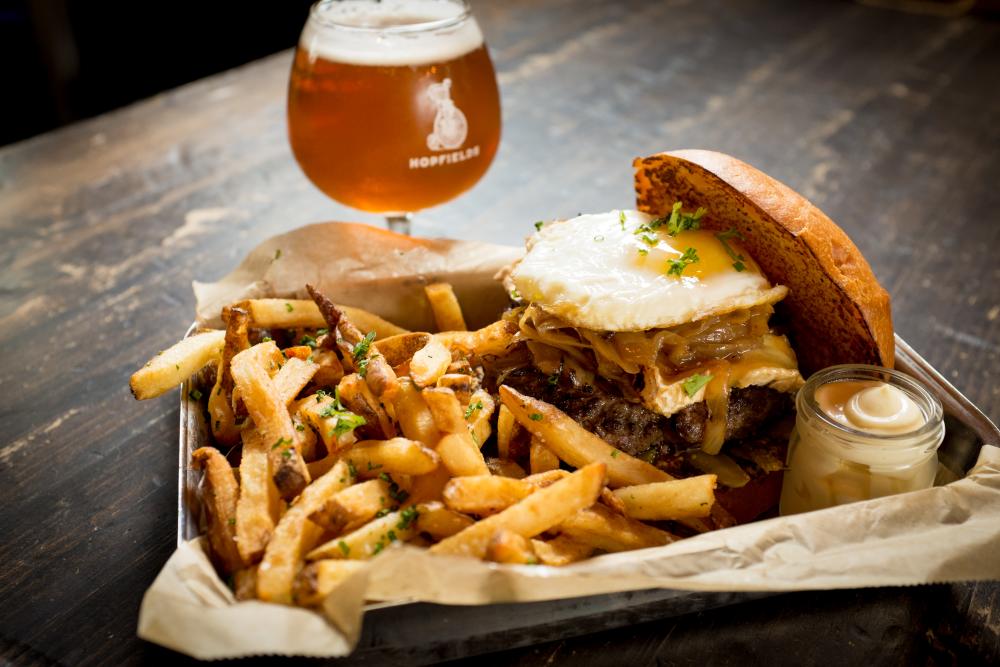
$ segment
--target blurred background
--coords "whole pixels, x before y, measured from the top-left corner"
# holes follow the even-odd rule
[[[168,3],[137,2],[133,0],[0,0],[0,46],[7,103],[0,110],[0,145],[14,142],[81,119],[90,117],[166,90],[294,46],[313,0],[254,2],[176,0]],[[969,12],[996,13],[1000,8],[1000,0],[860,0],[865,4],[915,13],[955,16]]]

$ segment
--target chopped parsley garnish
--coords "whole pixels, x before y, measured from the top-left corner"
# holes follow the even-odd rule
[[[353,462],[349,459],[346,460],[349,473],[352,478],[357,478],[358,472]]]
[[[610,456],[613,458],[617,458],[618,454],[619,454],[619,450],[615,449],[611,452]]]
[[[688,266],[699,261],[696,250],[692,247],[688,247],[681,256],[680,258],[668,260],[668,275],[675,275],[679,277]]]
[[[372,556],[379,554],[385,547],[385,543],[383,539],[380,539],[374,546],[372,552]]]
[[[367,470],[370,471],[380,469],[384,466],[381,464],[374,464],[370,461],[368,461],[367,464]]]
[[[509,294],[512,300],[517,301],[521,300],[521,296],[518,290],[516,288],[511,290]]]
[[[351,355],[361,377],[365,377],[367,370],[368,363],[370,359],[368,356],[372,343],[376,335],[376,331],[372,331],[367,334],[356,344],[351,349]]]
[[[625,230],[626,216],[624,210],[619,210],[619,219],[620,225],[622,230]]]
[[[564,360],[561,358],[559,367],[557,371],[553,374],[548,377],[548,386],[557,386],[560,378],[562,374],[564,367]]]
[[[683,380],[682,387],[689,397],[695,396],[701,388],[705,386],[712,378],[712,374],[706,374],[704,375],[696,373]]]
[[[385,516],[390,513],[391,510],[388,508],[382,508],[375,513],[374,517],[376,518],[380,518]]]
[[[328,334],[329,332],[328,328],[321,328],[316,330],[316,335],[319,336]]]
[[[195,401],[199,401],[202,397],[202,392],[197,389],[192,389],[189,393],[189,398]]]
[[[647,255],[648,255],[648,249],[643,248],[639,248],[638,251],[639,254],[644,256]]]
[[[285,305],[286,311],[289,312],[293,312],[294,309],[291,303],[286,302]]]
[[[744,240],[739,231],[733,228],[732,228],[717,234],[716,237],[720,242],[726,252],[734,261],[732,265],[736,271],[741,272],[745,270],[745,257],[735,252],[728,242],[728,239],[735,238],[739,240]]]
[[[277,440],[272,446],[271,449],[273,450],[283,445],[289,445],[293,443],[290,439],[282,437]]]
[[[467,421],[475,412],[482,409],[483,405],[482,401],[477,401],[469,404],[464,413],[464,417]]]
[[[636,228],[635,234],[640,234],[657,230],[664,227],[670,236],[674,236],[683,231],[699,229],[701,219],[707,211],[700,207],[693,213],[685,213],[681,210],[683,202],[675,202],[669,215],[654,219]]]
[[[400,518],[396,526],[400,530],[406,530],[416,520],[419,515],[418,510],[413,505],[404,509],[400,513]]]
[[[287,460],[291,458],[292,454],[292,450],[287,448],[286,449],[282,451],[281,455],[283,459]]]
[[[338,545],[342,553],[346,556],[348,556],[350,552],[350,548],[348,544],[343,540],[338,541]]]
[[[229,519],[228,520],[228,525],[233,526],[236,524],[236,520],[235,518],[231,518]]]
[[[366,377],[367,372],[370,361],[382,355],[375,354],[370,357],[366,357],[360,360],[357,364],[358,373],[362,378]]]
[[[320,402],[330,394],[327,391],[322,389],[317,390],[315,395],[316,399],[316,402]]]
[[[323,408],[319,413],[320,417],[326,419],[332,418],[336,420],[330,435],[338,436],[342,435],[366,424],[365,418],[352,412],[343,406],[339,398],[339,392],[335,389],[332,403]],[[330,395],[323,390],[317,391],[317,401]]]
[[[655,247],[659,243],[659,239],[653,236],[646,234],[644,234],[640,237],[643,242],[652,247]]]
[[[282,254],[282,250],[280,248],[275,251],[274,260],[279,260]]]
[[[543,415],[542,415],[538,413],[533,413],[530,415],[530,419],[534,421],[540,421],[543,419]]]
[[[394,530],[390,530],[385,534],[388,539],[390,543],[396,541],[397,537],[395,532]]]
[[[305,427],[302,423],[297,423],[295,426],[296,430],[302,432],[300,431],[305,431]]]
[[[384,472],[379,474],[378,478],[385,482],[389,485],[389,496],[398,503],[403,503],[409,498],[409,494],[398,486],[387,473]]]
[[[536,221],[534,224],[536,231],[540,231],[544,225],[546,223],[543,221]]]
[[[261,342],[263,343],[270,342],[274,341],[273,340],[272,336],[266,335],[262,337]]]
[[[299,342],[300,347],[302,345],[307,346],[314,350],[315,350],[317,345],[316,338],[312,336],[308,335],[303,335]]]

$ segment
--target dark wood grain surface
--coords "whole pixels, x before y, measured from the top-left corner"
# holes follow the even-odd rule
[[[1000,24],[974,17],[946,20],[880,11],[845,2],[524,0],[474,4],[498,67],[506,123],[499,156],[486,177],[470,194],[418,217],[415,233],[518,243],[536,219],[628,206],[632,200],[630,159],[669,148],[705,147],[738,155],[807,195],[853,236],[894,298],[896,330],[995,420],[1000,416],[1000,158]],[[190,279],[218,279],[261,239],[308,222],[329,219],[377,220],[339,207],[314,189],[295,165],[286,141],[284,112],[290,53],[284,53],[87,122],[0,150],[0,386],[2,393],[0,445],[0,657],[22,663],[122,664],[182,658],[134,638],[139,599],[174,547],[177,403],[172,397],[136,404],[126,388],[130,371],[182,334],[193,313]],[[476,664],[649,664],[997,662],[1000,658],[1000,585],[958,585],[792,594],[475,659]]]

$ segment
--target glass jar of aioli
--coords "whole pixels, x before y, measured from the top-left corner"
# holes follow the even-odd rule
[[[944,438],[943,410],[940,401],[914,379],[900,372],[879,367],[862,365],[842,365],[827,368],[812,375],[798,393],[796,399],[797,416],[789,447],[780,503],[780,514],[785,515],[932,487],[937,470],[937,450]]]

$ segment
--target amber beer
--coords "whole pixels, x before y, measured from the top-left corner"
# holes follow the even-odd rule
[[[351,20],[391,28],[387,34],[371,28],[340,31],[315,19],[317,5],[300,41],[291,76],[288,105],[289,132],[292,149],[302,169],[317,187],[339,202],[363,210],[382,213],[418,211],[450,200],[473,186],[485,173],[497,150],[500,133],[500,105],[493,67],[478,26],[472,16],[439,30],[405,32],[407,27],[440,20],[441,8],[465,6],[457,3],[420,1],[407,3],[405,12],[396,9],[391,2],[331,3],[333,12],[341,12],[341,4],[352,4],[376,14],[358,19],[359,12],[333,20]],[[403,33],[390,32],[394,25],[403,26]]]

